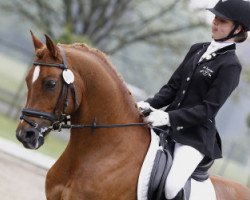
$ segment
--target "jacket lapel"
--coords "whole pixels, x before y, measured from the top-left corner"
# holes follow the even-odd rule
[[[202,46],[204,47],[198,51],[195,55],[193,62],[193,70],[196,68],[197,64],[199,61],[199,60],[203,54],[204,54],[208,47],[210,43],[206,43]]]

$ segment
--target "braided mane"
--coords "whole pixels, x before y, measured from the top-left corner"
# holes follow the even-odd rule
[[[113,65],[106,54],[99,50],[95,48],[91,47],[86,44],[82,43],[75,43],[67,45],[66,46],[74,48],[80,50],[84,50],[89,52],[93,54],[99,58],[109,66],[114,69]]]

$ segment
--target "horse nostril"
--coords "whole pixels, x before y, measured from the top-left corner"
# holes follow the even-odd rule
[[[30,139],[31,139],[35,136],[35,132],[33,131],[27,131],[25,137],[25,138]]]
[[[30,142],[36,138],[36,134],[35,130],[30,129],[26,131],[23,137],[24,141],[29,142]]]

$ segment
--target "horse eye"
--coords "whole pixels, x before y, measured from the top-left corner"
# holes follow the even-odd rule
[[[45,89],[51,89],[55,88],[55,87],[57,83],[55,80],[49,80],[45,81]]]

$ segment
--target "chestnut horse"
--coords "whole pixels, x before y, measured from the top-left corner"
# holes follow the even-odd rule
[[[63,45],[57,45],[46,35],[46,44],[42,43],[37,37],[32,34],[36,57],[35,61],[26,78],[28,93],[26,105],[22,112],[21,120],[16,131],[17,138],[21,141],[26,148],[37,149],[43,144],[45,136],[53,129],[59,129],[63,127],[72,127],[69,142],[65,150],[46,175],[46,196],[48,200],[136,200],[138,176],[145,156],[149,147],[151,138],[149,129],[145,124],[141,115],[131,94],[104,54],[83,44]],[[217,177],[211,177],[218,200],[250,200],[250,191],[246,187]],[[66,116],[70,116],[70,126],[62,123],[67,121]]]

